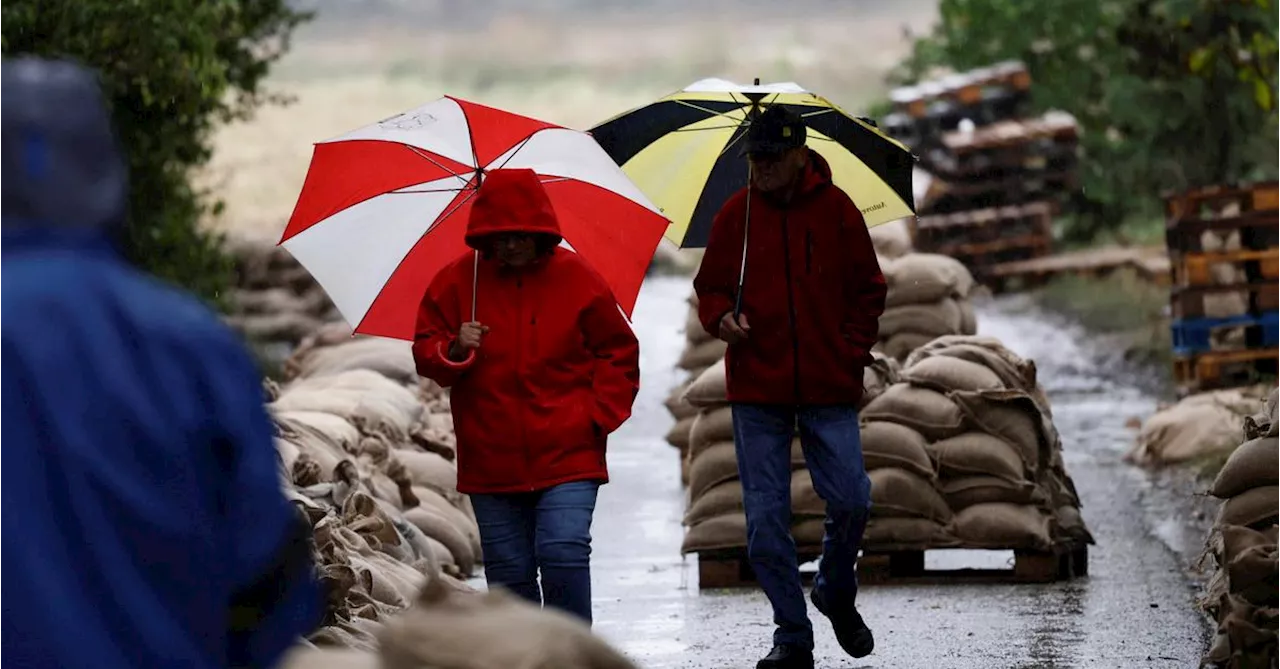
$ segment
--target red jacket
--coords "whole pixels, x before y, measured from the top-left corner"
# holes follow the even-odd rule
[[[831,182],[830,168],[821,156],[810,150],[810,162],[791,201],[785,205],[756,191],[751,194],[748,258],[742,306],[750,328],[749,339],[730,346],[726,355],[728,398],[731,402],[776,404],[856,405],[862,394],[863,367],[871,360],[869,352],[877,340],[879,317],[884,309],[886,288],[862,214],[849,197]],[[742,254],[747,195],[746,188],[732,196],[717,214],[695,283],[701,323],[708,332],[718,336],[721,317],[734,309]]]
[[[476,320],[490,328],[479,349],[463,362],[452,362],[446,354],[462,323],[470,320],[474,257],[470,252],[445,268],[430,284],[419,309],[413,351],[418,373],[452,389],[451,401],[457,440],[458,490],[465,493],[497,493],[535,491],[573,480],[608,480],[605,455],[606,436],[629,418],[639,384],[638,343],[604,280],[574,253],[560,247],[519,273],[501,267],[487,258],[479,262]],[[468,244],[487,233],[516,230],[560,235],[554,209],[533,172],[525,170],[496,170],[487,176],[474,203],[468,225]]]

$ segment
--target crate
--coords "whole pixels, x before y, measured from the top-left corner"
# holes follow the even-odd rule
[[[1171,325],[1174,354],[1181,356],[1188,356],[1211,351],[1274,348],[1280,345],[1280,312],[1273,311],[1259,316],[1245,315],[1221,318],[1203,318],[1175,320]],[[1224,342],[1224,336],[1239,335],[1237,343]]]
[[[925,569],[925,554],[931,547],[888,547],[875,551],[865,551],[857,564],[859,584],[864,586],[882,584],[938,585],[980,583],[1049,583],[1086,576],[1088,572],[1088,550],[1086,544],[1059,544],[1051,551],[1015,550],[1014,564],[1008,569],[975,569],[929,570]],[[745,549],[705,552],[698,555],[699,589],[739,588],[755,586],[757,581]],[[797,547],[797,562],[803,564],[820,557],[821,549],[817,547]],[[802,579],[812,578],[810,573],[802,572]]]
[[[1174,377],[1179,387],[1180,395],[1209,390],[1249,385],[1258,381],[1261,376],[1276,376],[1280,348],[1212,352],[1174,358]]]

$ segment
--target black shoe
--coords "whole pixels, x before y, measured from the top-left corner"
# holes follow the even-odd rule
[[[796,646],[780,644],[775,646],[766,657],[758,661],[755,669],[814,669],[813,651]]]
[[[837,639],[842,649],[854,658],[860,658],[871,654],[874,648],[874,639],[872,633],[854,606],[842,607],[828,607],[827,602],[815,588],[810,594],[811,601],[817,609],[831,621]]]

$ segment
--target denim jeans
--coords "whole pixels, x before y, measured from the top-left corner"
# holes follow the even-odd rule
[[[573,481],[530,493],[470,495],[481,537],[485,576],[489,587],[501,586],[535,604],[551,606],[577,616],[591,624],[590,529],[600,483],[593,481]]]
[[[732,410],[737,462],[742,485],[748,532],[748,556],[760,584],[772,605],[775,626],[774,642],[813,649],[813,632],[800,579],[794,540],[791,535],[790,444],[798,425],[805,458],[817,494],[827,503],[822,556],[814,586],[835,607],[853,606],[857,594],[856,561],[871,507],[871,483],[864,466],[857,409],[852,406],[790,406],[734,404]]]

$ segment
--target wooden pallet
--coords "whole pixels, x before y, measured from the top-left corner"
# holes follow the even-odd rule
[[[1233,209],[1238,213],[1267,211],[1274,212],[1280,208],[1280,183],[1275,180],[1230,186],[1214,186],[1177,193],[1168,193],[1164,195],[1166,217],[1171,222],[1190,220],[1205,220],[1220,216],[1224,209]]]
[[[1180,287],[1215,285],[1212,269],[1221,265],[1228,265],[1242,273],[1248,282],[1261,281],[1274,284],[1280,277],[1280,248],[1268,248],[1259,250],[1245,250],[1221,252],[1177,254],[1171,259],[1173,285]]]
[[[1277,231],[1277,198],[1280,194],[1280,187],[1273,181],[1234,187],[1219,187],[1166,196],[1166,244],[1173,259],[1186,255],[1206,253],[1202,239],[1206,232],[1225,233],[1238,232],[1240,245],[1244,251],[1265,251],[1280,246],[1280,235]]]
[[[973,210],[948,214],[925,216],[913,219],[909,226],[916,248],[929,252],[944,253],[948,247],[963,243],[976,244],[1001,241],[1021,237],[1037,237],[1052,240],[1052,226],[1053,204],[1046,202],[1036,202],[1023,205]]]
[[[1262,376],[1276,376],[1280,351],[1275,349],[1265,350],[1255,350],[1211,352],[1174,359],[1174,377],[1179,387],[1179,394],[1187,394],[1200,391],[1249,385],[1255,382]]]
[[[1088,545],[1075,545],[1061,545],[1050,551],[1015,550],[1014,566],[1009,569],[975,569],[929,570],[925,568],[925,553],[930,549],[905,547],[895,550],[865,551],[857,563],[859,585],[893,584],[898,585],[980,583],[1048,583],[1086,576],[1088,572]],[[757,581],[744,549],[733,551],[718,551],[698,554],[699,589],[737,588],[755,586]],[[798,563],[803,564],[820,558],[820,548],[800,546],[797,550]],[[812,572],[802,572],[802,580],[812,579]]]
[[[916,118],[922,118],[927,115],[932,104],[940,101],[967,106],[980,105],[991,98],[993,90],[1018,94],[1025,97],[1031,86],[1030,74],[1021,62],[1010,61],[940,78],[918,82],[914,85],[891,90],[889,96],[895,111]]]
[[[1215,316],[1225,316],[1273,311],[1280,307],[1280,286],[1273,280],[1268,282],[1261,282],[1199,286],[1176,286],[1171,289],[1170,304],[1171,317],[1175,320],[1206,317],[1210,314],[1209,303],[1217,296],[1234,293],[1243,294],[1245,298],[1239,308],[1232,310],[1236,313],[1216,313]]]

